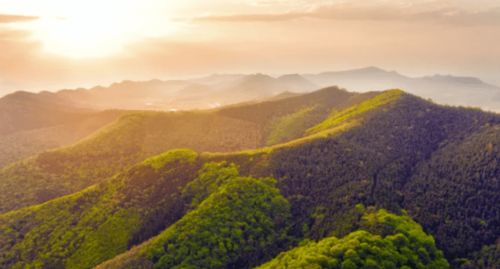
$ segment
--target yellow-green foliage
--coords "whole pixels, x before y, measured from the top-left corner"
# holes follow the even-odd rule
[[[195,176],[196,164],[192,164],[198,154],[188,150],[173,150],[128,169],[105,182],[74,194],[55,199],[45,203],[0,215],[0,268],[90,268],[127,250],[134,240],[147,238],[162,230],[164,226],[174,222],[180,218],[181,207],[173,201],[180,193],[180,189]],[[157,228],[155,221],[161,217],[161,227]],[[154,194],[153,190],[162,190]],[[188,167],[194,168],[191,173]]]
[[[147,251],[152,260],[157,260],[156,268],[225,268],[237,262],[241,256],[253,253],[258,258],[269,247],[273,245],[285,235],[277,229],[280,222],[284,221],[289,213],[288,203],[274,186],[275,180],[259,180],[251,178],[234,178],[221,186],[219,190],[208,198],[195,210],[189,213],[173,226],[154,240],[153,248]]]
[[[271,124],[272,128],[267,138],[266,145],[271,145],[284,142],[301,136],[311,120],[312,114],[316,107],[308,107],[299,110],[291,114],[281,117],[276,120]]]
[[[425,234],[420,226],[407,216],[398,216],[391,214],[383,209],[373,213],[366,214],[363,219],[362,230],[355,231],[342,238],[330,237],[323,239],[318,242],[308,242],[287,252],[281,254],[271,261],[259,267],[261,269],[276,269],[287,268],[291,269],[306,268],[352,269],[361,268],[386,269],[409,268],[421,269],[425,268],[432,269],[445,269],[449,266],[441,251],[437,250],[432,236]]]
[[[193,210],[186,214],[183,218],[154,238],[129,252],[101,265],[99,268],[150,268],[154,264],[154,268],[247,268],[265,257],[273,254],[287,237],[286,225],[290,215],[290,208],[288,202],[279,192],[275,186],[276,180],[269,178],[259,179],[234,175],[234,165],[210,164],[201,171],[200,177],[215,177],[210,180],[206,179],[196,184],[205,188],[207,182],[224,181],[221,186]],[[221,175],[217,175],[216,168],[221,168]]]
[[[179,149],[175,150],[171,150],[156,156],[150,158],[144,161],[145,164],[149,165],[155,169],[160,169],[164,167],[168,164],[177,161],[191,163],[195,161],[198,155],[197,153],[191,150],[187,149]]]
[[[119,253],[126,251],[130,239],[130,235],[134,232],[139,224],[139,215],[122,210],[109,217],[102,225],[98,227],[96,231],[90,233],[85,237],[83,242],[76,252],[66,261],[66,268],[90,268],[102,261],[110,259]]]
[[[0,265],[8,264],[12,268],[88,268],[125,250],[131,233],[137,228],[138,216],[132,211],[120,211],[113,213],[116,202],[113,197],[118,184],[109,184],[96,188],[91,188],[73,195],[66,196],[40,205],[27,208],[0,216],[0,242],[8,238],[14,239],[11,246],[5,245],[0,246],[0,251],[4,256],[0,255]],[[66,265],[67,257],[71,257],[70,263]]]
[[[220,162],[210,162],[204,164],[197,177],[186,185],[182,192],[183,199],[191,202],[191,208],[194,208],[211,194],[215,192],[223,184],[232,178],[239,176],[238,167],[234,163]]]
[[[404,93],[400,90],[390,90],[382,93],[376,96],[357,105],[355,105],[339,112],[335,111],[332,112],[332,115],[322,122],[306,131],[307,134],[312,134],[320,132],[331,128],[339,125],[348,121],[354,120],[360,115],[369,111],[377,108],[401,98],[399,97]]]

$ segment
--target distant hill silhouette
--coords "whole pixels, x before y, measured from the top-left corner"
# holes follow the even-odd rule
[[[402,88],[409,92],[425,98],[429,98],[441,104],[481,107],[481,108],[496,111],[500,111],[500,87],[488,84],[476,78],[470,77],[461,77],[449,75],[439,75],[419,77],[410,77],[402,75],[394,71],[388,71],[375,67],[364,68],[337,72],[328,72],[317,74],[303,74],[304,77],[320,86],[333,85],[356,91],[381,90],[392,88]]]

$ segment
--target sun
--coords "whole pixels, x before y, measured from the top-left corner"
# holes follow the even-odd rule
[[[173,31],[173,24],[168,24],[165,20],[160,23],[151,20],[147,13],[136,5],[139,1],[109,1],[92,0],[88,1],[67,1],[58,16],[49,16],[41,17],[32,28],[35,38],[41,42],[45,52],[73,58],[96,58],[109,56],[123,52],[125,46],[144,37],[165,35]]]

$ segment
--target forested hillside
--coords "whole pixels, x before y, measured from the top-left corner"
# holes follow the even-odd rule
[[[0,268],[89,268],[126,250],[134,244],[140,243],[164,229],[181,217],[184,212],[185,205],[178,190],[195,177],[200,165],[196,153],[187,150],[169,152],[145,161],[125,171],[106,182],[86,190],[38,205],[11,212],[0,216]]]
[[[359,95],[333,89],[263,103],[236,106],[207,112],[172,113],[142,113],[123,117],[118,123],[72,147],[42,154],[4,169],[0,174],[2,211],[20,208],[0,215],[0,268],[91,268],[99,263],[101,268],[248,268],[261,265],[265,268],[300,268],[307,265],[316,268],[449,268],[470,268],[497,269],[500,214],[499,167],[500,115],[473,109],[440,106],[397,90]],[[141,161],[146,157],[174,147],[187,147],[195,150],[175,150]],[[51,201],[29,207],[20,207],[47,200]],[[50,200],[74,191],[77,193]]]
[[[302,124],[289,138],[300,136],[306,128],[320,121],[334,109],[341,109],[371,97],[375,93],[356,94],[335,88],[329,88],[310,94],[274,101],[236,106],[218,110],[193,112],[139,112],[126,115],[118,121],[76,145],[42,153],[32,158],[18,162],[0,170],[0,212],[38,203],[80,190],[95,183],[103,180],[128,166],[154,155],[173,148],[190,148],[197,151],[226,152],[258,148],[269,141],[269,134],[275,132],[281,126],[275,123],[284,117],[288,117],[306,109],[313,111],[306,124]]]

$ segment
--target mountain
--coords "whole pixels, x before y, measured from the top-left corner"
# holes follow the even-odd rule
[[[130,112],[114,110],[109,110],[100,112],[92,113],[84,117],[78,117],[78,120],[62,123],[56,125],[27,130],[23,130],[11,133],[0,135],[0,168],[10,163],[35,155],[44,151],[70,145],[80,140],[93,133],[97,130],[113,122],[121,116]]]
[[[305,129],[320,121],[334,109],[341,109],[371,97],[375,93],[356,94],[333,88],[327,88],[320,91],[301,96],[279,100],[245,105],[237,105],[211,111],[187,112],[140,112],[126,115],[92,136],[70,147],[44,152],[27,160],[13,164],[0,170],[0,211],[2,212],[28,205],[40,203],[59,196],[77,191],[107,178],[126,166],[131,165],[147,157],[175,148],[189,148],[199,151],[215,151],[226,152],[257,148],[266,145],[283,141],[285,139],[299,137]],[[282,123],[291,115],[296,115],[296,121]]]
[[[90,115],[92,111],[88,109],[77,108],[71,103],[53,93],[45,92],[37,94],[25,92],[17,92],[0,98],[0,135],[3,135],[20,131],[31,130],[44,127],[48,127],[80,120]]]
[[[216,108],[224,105],[242,102],[253,102],[265,100],[279,93],[289,90],[304,92],[310,90],[313,85],[295,76],[287,78],[274,78],[258,74],[256,75],[215,75],[204,78],[192,80],[173,80],[167,81],[155,80],[139,82],[133,81],[126,81],[112,84],[108,87],[99,86],[89,89],[61,90],[55,93],[47,92],[38,93],[18,92],[6,96],[0,99],[0,167],[17,160],[48,150],[74,143],[114,120],[120,115],[126,114],[126,110],[160,110],[173,111],[191,109]]]
[[[93,115],[103,110],[113,109],[158,110],[176,111],[180,110],[216,108],[237,103],[253,103],[265,100],[275,100],[282,98],[281,93],[292,92],[303,94],[321,86],[339,85],[346,88],[361,91],[368,89],[406,88],[411,92],[444,104],[476,106],[495,111],[500,109],[500,88],[487,84],[476,78],[437,75],[417,78],[410,78],[395,72],[390,72],[374,67],[369,67],[355,70],[304,75],[290,74],[275,78],[264,74],[243,75],[239,74],[220,74],[189,80],[177,80],[163,81],[159,80],[141,81],[125,81],[105,87],[100,86],[88,89],[62,90],[56,93],[42,92],[38,94],[23,92],[17,92],[0,98],[0,130],[2,154],[0,158],[0,167],[19,159],[47,150],[73,143],[115,119],[104,116],[99,120]],[[97,119],[95,125],[87,123],[82,127],[74,127],[77,122],[89,122],[89,118]],[[71,130],[86,130],[81,132]]]
[[[364,68],[337,72],[328,72],[317,74],[306,74],[302,76],[319,86],[334,85],[356,91],[363,91],[376,89],[380,90],[394,88],[401,88],[405,89],[409,92],[435,101],[442,104],[480,107],[494,111],[500,111],[500,87],[488,84],[476,78],[470,77],[462,77],[447,75],[439,75],[419,77],[408,77],[400,74],[394,71],[388,71],[375,67]]]
[[[250,101],[256,99],[262,99],[287,90],[305,92],[318,88],[315,85],[300,77],[288,77],[276,78],[262,74],[253,74],[251,75],[216,75],[190,80],[169,80],[165,81],[155,80],[138,82],[134,81],[125,81],[113,84],[108,87],[96,87],[89,89],[63,90],[56,93],[59,97],[75,103],[82,107],[97,109],[123,109],[146,110],[183,110],[212,108],[218,106]]]
[[[283,75],[277,78],[280,81],[285,84],[289,85],[289,87],[292,91],[294,89],[298,91],[302,90],[311,91],[316,89],[320,87],[308,80],[302,76],[298,74],[286,74],[288,75]]]
[[[320,268],[355,268],[359,267],[432,268],[462,268],[478,264],[478,268],[496,268],[495,251],[500,235],[498,170],[500,115],[475,109],[441,106],[398,90],[357,94],[333,88],[278,100],[205,111],[176,113],[144,112],[126,116],[116,123],[71,147],[49,152],[5,168],[0,173],[0,190],[2,210],[0,217],[0,267],[11,268],[39,267],[44,268],[133,268],[248,268],[256,266],[280,268],[281,264],[320,264]],[[190,147],[196,150],[172,150],[144,159],[158,152],[179,147]]]
[[[126,113],[125,111],[98,111],[82,108],[53,93],[45,92],[37,94],[25,92],[17,92],[0,98],[0,168],[10,163],[52,148],[69,145],[81,139]]]

